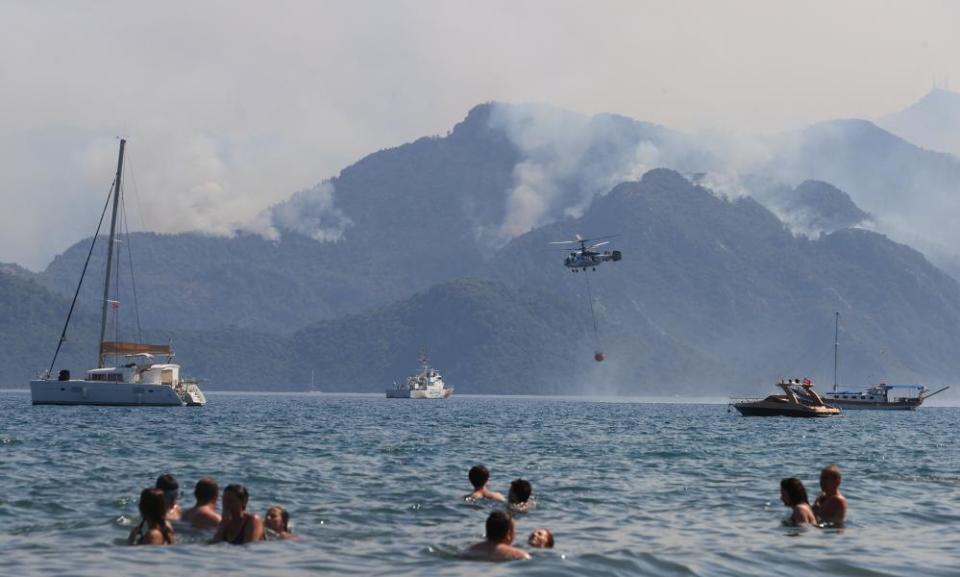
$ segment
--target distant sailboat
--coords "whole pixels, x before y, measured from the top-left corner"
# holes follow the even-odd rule
[[[931,393],[925,386],[916,384],[890,385],[884,383],[862,390],[839,390],[837,377],[838,369],[839,324],[840,312],[835,312],[834,379],[833,391],[824,393],[824,397],[832,404],[847,410],[913,410],[921,406],[925,400],[948,389],[949,385]]]
[[[31,397],[33,405],[198,406],[206,403],[205,397],[196,382],[181,378],[179,365],[172,362],[174,354],[169,345],[146,344],[106,340],[108,315],[110,309],[116,310],[119,306],[118,300],[111,297],[111,280],[113,276],[114,249],[117,242],[117,223],[122,191],[121,183],[125,142],[121,138],[116,176],[112,190],[112,210],[102,304],[98,362],[97,368],[88,370],[84,379],[71,379],[69,370],[60,370],[55,380],[52,373],[66,336],[70,321],[76,306],[80,291],[106,212],[106,205],[95,234],[50,368],[38,379],[30,381]],[[106,366],[108,356],[119,362],[114,366]],[[165,357],[165,362],[155,362],[155,357]]]

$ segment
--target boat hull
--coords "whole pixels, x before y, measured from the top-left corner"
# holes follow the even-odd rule
[[[188,400],[183,400],[171,386],[167,385],[76,380],[63,381],[49,380],[35,380],[30,382],[32,405],[86,405],[109,406],[169,406],[200,405],[206,402],[201,393],[187,396]]]
[[[425,390],[391,389],[386,389],[386,398],[392,398],[423,399],[442,399],[450,397],[453,393],[453,388],[446,388],[441,391]]]
[[[914,410],[922,404],[922,402],[856,402],[844,401],[833,399],[829,399],[830,404],[841,408],[845,410],[890,410],[901,411]]]
[[[807,418],[817,418],[833,416],[840,414],[840,410],[826,407],[807,407],[794,405],[772,406],[771,404],[749,403],[735,403],[733,406],[744,416],[781,416]]]

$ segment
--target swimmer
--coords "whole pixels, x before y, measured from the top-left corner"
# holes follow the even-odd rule
[[[138,506],[142,520],[138,526],[131,530],[127,541],[131,545],[166,545],[174,543],[174,532],[166,518],[167,509],[163,492],[155,487],[142,490]]]
[[[196,501],[195,506],[183,511],[181,519],[198,529],[216,529],[222,519],[216,508],[219,492],[218,486],[215,480],[208,478],[202,478],[195,485],[194,494]]]
[[[178,502],[181,495],[178,482],[172,474],[167,473],[159,476],[154,487],[163,491],[166,504],[166,519],[170,521],[175,521],[180,519],[182,514],[181,508]]]
[[[785,505],[792,508],[792,514],[789,519],[789,525],[794,526],[799,526],[807,524],[816,524],[816,518],[809,504],[806,491],[801,481],[796,478],[786,478],[781,480],[781,499]]]
[[[510,508],[513,512],[524,513],[532,510],[536,508],[536,503],[532,496],[532,486],[529,481],[521,478],[512,481],[509,489],[508,498]]]
[[[258,515],[245,511],[250,496],[246,488],[238,484],[231,484],[224,488],[222,496],[223,518],[211,543],[225,542],[236,545],[265,540],[264,524]]]
[[[554,537],[550,530],[545,528],[538,528],[531,533],[528,539],[528,544],[533,547],[538,548],[554,548]]]
[[[834,464],[830,464],[821,471],[820,478],[821,493],[817,498],[812,508],[814,513],[821,523],[837,526],[842,526],[846,516],[847,508],[847,499],[840,493],[841,473],[839,467]]]
[[[515,527],[513,519],[509,513],[501,511],[493,511],[488,517],[486,523],[486,540],[473,545],[462,554],[464,558],[493,561],[527,560],[531,558],[528,553],[512,545],[515,535]]]
[[[468,475],[470,481],[474,488],[473,492],[465,496],[464,499],[475,500],[480,500],[484,499],[503,502],[507,499],[500,493],[492,491],[487,488],[490,473],[486,466],[479,464],[474,466],[469,470]]]
[[[273,506],[267,510],[264,522],[267,534],[272,538],[283,540],[297,540],[298,536],[289,531],[289,514],[283,507],[277,506]]]

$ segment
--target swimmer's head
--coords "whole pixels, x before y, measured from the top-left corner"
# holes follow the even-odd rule
[[[809,504],[806,491],[801,481],[796,478],[786,478],[781,480],[780,486],[781,488],[781,498],[785,505],[793,507],[802,503]]]
[[[512,481],[509,490],[508,501],[513,504],[525,503],[529,500],[532,494],[532,485],[528,480],[522,479],[517,479]]]
[[[538,548],[554,548],[554,537],[548,528],[538,528],[531,533],[528,539],[528,544],[533,547]]]
[[[484,487],[488,482],[490,474],[488,468],[481,464],[477,464],[470,469],[468,475],[470,481],[473,487],[478,490]]]
[[[284,533],[289,532],[289,513],[282,507],[278,506],[274,506],[267,510],[265,518],[265,523],[266,527],[278,533]]]
[[[503,511],[494,511],[488,516],[485,527],[486,531],[486,538],[489,542],[510,544],[513,543],[515,530],[513,518],[510,514]]]
[[[173,506],[180,497],[179,484],[176,478],[171,474],[167,473],[159,476],[154,487],[162,491],[168,508]]]
[[[167,506],[165,500],[163,490],[154,487],[144,489],[141,493],[138,508],[142,519],[150,523],[157,524],[161,524],[165,521],[166,517]]]
[[[219,492],[219,487],[215,480],[208,478],[202,478],[195,485],[194,495],[198,505],[204,505],[216,502]]]
[[[222,497],[224,510],[241,511],[245,510],[249,499],[249,494],[247,490],[243,485],[237,484],[231,484],[224,488]]]
[[[820,478],[820,488],[826,492],[836,491],[839,487],[842,477],[839,467],[834,464],[830,464],[821,471]]]

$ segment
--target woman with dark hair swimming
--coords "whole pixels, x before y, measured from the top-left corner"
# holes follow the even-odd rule
[[[163,491],[156,488],[146,488],[141,493],[138,507],[142,520],[139,525],[132,530],[128,538],[128,543],[132,545],[163,545],[174,544],[174,531],[166,519],[167,507]]]
[[[264,524],[258,515],[245,511],[250,496],[244,486],[237,484],[232,484],[223,489],[222,496],[222,520],[211,543],[225,542],[237,545],[264,540]]]
[[[792,513],[788,523],[793,526],[799,526],[807,524],[816,525],[816,518],[809,503],[806,491],[801,481],[796,478],[786,478],[781,480],[780,486],[781,490],[781,499],[785,505],[792,509]]]

